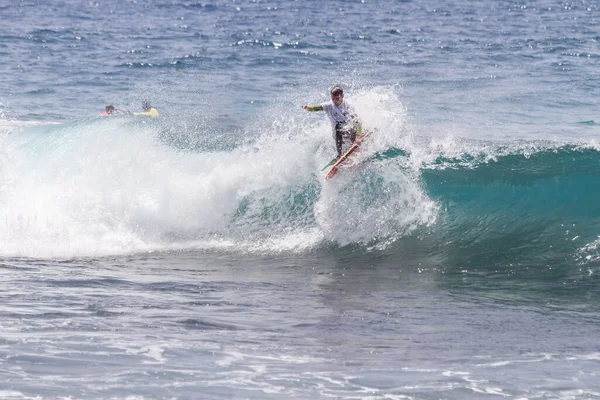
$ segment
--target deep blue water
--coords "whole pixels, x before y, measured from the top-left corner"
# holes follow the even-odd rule
[[[238,399],[468,399],[472,398],[567,399],[600,398],[599,298],[600,246],[600,194],[598,2],[410,1],[98,1],[11,1],[0,4],[0,383],[0,397],[10,399]],[[327,182],[321,169],[335,153],[329,123],[323,114],[304,112],[300,105],[324,103],[333,84],[341,84],[371,135],[349,167]],[[158,119],[99,117],[106,103],[137,112],[145,99],[161,112]]]

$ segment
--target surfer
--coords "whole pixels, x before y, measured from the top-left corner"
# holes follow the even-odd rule
[[[107,104],[105,107],[105,111],[104,111],[99,114],[105,116],[110,115],[128,115],[132,114],[128,111],[116,108],[111,104]]]
[[[323,103],[319,105],[304,105],[300,107],[310,112],[317,111],[325,111],[331,122],[335,141],[338,159],[342,154],[342,147],[344,138],[349,138],[352,143],[356,141],[358,136],[362,135],[362,129],[360,121],[354,109],[349,103],[344,101],[344,94],[341,86],[336,85],[330,90],[331,102]]]
[[[151,106],[149,102],[147,101],[143,101],[142,104],[143,112],[134,112],[133,115],[136,116],[156,117],[160,116],[157,110]]]

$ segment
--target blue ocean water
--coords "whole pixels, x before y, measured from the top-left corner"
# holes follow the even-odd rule
[[[481,398],[560,399],[600,398],[599,296],[600,248],[600,155],[599,2],[595,1],[300,1],[21,1],[0,3],[0,399],[477,399]],[[349,167],[327,182],[321,169],[335,153],[329,122],[322,113],[306,113],[299,106],[327,101],[330,86],[340,84],[371,134]],[[137,112],[145,99],[160,111],[159,119],[99,116],[106,103]]]

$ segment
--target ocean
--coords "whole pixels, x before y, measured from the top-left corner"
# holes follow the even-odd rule
[[[269,0],[105,0],[77,1],[5,0],[0,7],[0,399],[499,399],[600,399],[600,68],[600,1]],[[336,154],[330,123],[323,112],[305,112],[300,106],[327,102],[333,85],[341,85],[370,135],[348,167],[326,182],[322,168]],[[100,115],[106,104],[137,112],[146,100],[161,113],[158,118]]]

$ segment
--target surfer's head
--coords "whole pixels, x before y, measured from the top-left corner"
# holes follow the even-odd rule
[[[145,99],[142,103],[142,107],[144,111],[146,111],[150,109],[151,107],[150,103],[146,100]]]
[[[344,95],[343,93],[343,89],[339,86],[334,86],[330,91],[332,101],[334,105],[339,106],[343,101]]]
[[[113,105],[111,104],[107,104],[105,108],[105,111],[107,114],[111,114],[114,110],[115,109]]]

